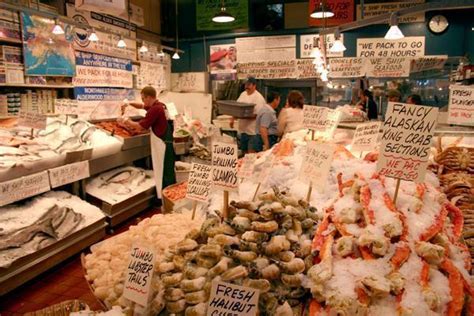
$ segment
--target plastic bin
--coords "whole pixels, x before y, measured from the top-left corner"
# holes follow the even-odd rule
[[[254,110],[255,104],[245,103],[229,100],[219,101],[216,102],[218,106],[218,110],[220,114],[230,115],[237,118],[250,118],[254,117]]]

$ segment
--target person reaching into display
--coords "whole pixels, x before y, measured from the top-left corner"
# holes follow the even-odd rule
[[[421,105],[422,104],[422,100],[420,95],[416,94],[411,94],[407,99],[406,103],[411,104],[417,105]]]
[[[296,90],[292,90],[288,95],[284,110],[283,108],[278,118],[278,124],[277,129],[278,135],[283,135],[287,133],[303,129],[303,113],[304,97],[301,92]]]
[[[377,107],[377,105],[374,100],[372,94],[369,90],[365,89],[367,90],[361,90],[360,95],[360,100],[357,106],[360,109],[366,113],[369,120],[374,120],[378,118]]]
[[[277,143],[278,139],[277,127],[278,123],[275,110],[279,105],[280,101],[280,97],[279,93],[275,92],[270,92],[267,96],[267,104],[260,109],[257,114],[256,123],[255,150],[258,152],[263,150],[267,150]]]

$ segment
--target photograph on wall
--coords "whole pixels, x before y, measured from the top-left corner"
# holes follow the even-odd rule
[[[21,12],[21,16],[23,36],[23,46],[25,69],[25,74],[31,76],[39,76],[43,75],[50,76],[75,76],[75,56],[73,46],[73,41],[72,26],[59,22],[65,33],[66,34],[56,35],[52,33],[55,24],[54,20]]]
[[[237,71],[237,49],[235,44],[229,44],[225,45],[210,45],[210,67],[211,79],[216,80],[235,80]]]

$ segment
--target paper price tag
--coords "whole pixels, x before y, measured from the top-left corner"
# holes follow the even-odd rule
[[[45,129],[46,127],[47,118],[45,115],[37,113],[20,111],[19,113],[18,120],[18,125],[24,127],[38,129]]]
[[[316,106],[304,105],[303,112],[303,126],[315,132],[315,136],[322,139],[327,140],[331,139],[334,133],[337,128],[340,118],[340,112],[336,110],[328,109],[330,108]]]
[[[83,179],[90,177],[89,166],[89,161],[81,161],[79,162],[55,168],[49,170],[49,175],[52,189],[54,188],[77,181]]]
[[[449,102],[448,113],[448,123],[452,124],[469,125],[474,125],[474,87],[470,86],[451,85],[450,88]]]
[[[238,171],[238,177],[244,179],[246,179],[251,178],[254,172],[254,166],[255,162],[257,159],[257,155],[255,154],[250,153],[245,155],[242,160],[242,163]]]
[[[178,115],[179,114],[174,103],[170,102],[171,103],[166,103],[166,106],[170,119],[175,119]]]
[[[228,191],[230,190],[234,191],[238,189],[237,165],[238,155],[237,150],[237,145],[233,144],[226,143],[220,142],[215,142],[212,146],[212,181],[214,187]]]
[[[202,202],[206,202],[208,201],[210,189],[212,185],[212,166],[196,163],[192,163],[187,186],[186,198],[197,201]]]
[[[373,122],[371,123],[361,124],[357,126],[354,136],[352,140],[351,149],[353,151],[371,151],[375,149],[378,143],[378,138],[380,131],[381,122]]]
[[[55,112],[56,114],[69,115],[76,115],[79,113],[78,108],[78,101],[76,100],[62,99],[58,99],[55,103]]]
[[[213,281],[207,310],[207,316],[226,315],[253,316],[257,314],[258,308],[259,290],[253,288],[236,285],[219,281]]]
[[[154,269],[155,255],[153,251],[145,247],[137,246],[133,246],[130,255],[124,287],[123,296],[132,301],[143,306],[147,306],[150,294],[150,288]]]
[[[0,206],[2,206],[33,196],[49,191],[50,187],[48,174],[47,170],[42,172],[38,173],[12,180],[0,183]]]
[[[301,167],[299,177],[303,181],[307,183],[309,179],[313,184],[313,186],[322,187],[325,185],[329,172],[334,153],[334,145],[330,144],[323,144],[312,141],[307,144],[306,152],[303,163]]]
[[[438,108],[400,103],[389,102],[384,122],[382,126],[382,131],[380,153],[377,165],[377,170],[380,174],[385,176],[409,181],[422,182],[426,172],[434,130],[437,122]]]

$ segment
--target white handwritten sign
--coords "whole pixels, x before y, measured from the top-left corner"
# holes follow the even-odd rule
[[[412,7],[417,6],[425,2],[425,0],[409,0],[411,1],[397,2],[372,3],[374,4],[364,3],[364,18],[362,18],[362,11],[361,5],[357,5],[357,20],[373,18],[380,15],[398,11]],[[425,16],[424,11],[420,13],[411,15],[406,15],[399,17],[398,23],[425,22]]]
[[[348,78],[361,77],[365,75],[365,59],[361,58],[333,58],[329,60],[330,67],[330,71],[328,76],[332,78]]]
[[[411,73],[415,73],[430,70],[443,69],[448,57],[447,55],[438,55],[436,56],[427,56],[423,57],[415,58],[411,60],[411,66],[410,71]]]
[[[207,92],[208,90],[207,84],[209,79],[207,79],[208,73],[206,72],[190,72],[186,73],[171,73],[171,90],[178,92]]]
[[[300,35],[300,58],[311,58],[311,52],[313,48],[314,42],[321,48],[323,44],[319,34],[313,34],[309,35]],[[344,54],[344,52],[332,52],[330,51],[335,41],[334,33],[325,35],[326,53],[326,57],[342,57]],[[342,33],[340,36],[340,40],[343,42],[344,35]]]
[[[334,150],[334,146],[331,144],[323,144],[312,141],[307,144],[306,152],[303,163],[301,167],[299,177],[302,181],[306,181],[310,180],[314,186],[323,187],[329,174],[330,166],[333,159]]]
[[[379,122],[373,122],[371,123],[361,124],[357,126],[354,136],[352,140],[351,151],[370,151],[375,149],[378,143],[378,139],[381,123]]]
[[[389,102],[384,122],[382,126],[382,133],[379,159],[377,165],[377,170],[380,174],[385,176],[409,181],[422,182],[425,175],[435,126],[437,122],[438,108],[400,103]]]
[[[236,145],[227,143],[219,142],[215,142],[212,146],[212,164],[213,168],[212,173],[212,182],[214,187],[228,191],[231,190],[238,190],[237,174],[237,170],[238,150]]]
[[[258,308],[259,290],[253,288],[236,285],[219,281],[213,281],[210,294],[206,316],[223,315],[253,316],[257,314]]]
[[[155,255],[153,251],[147,248],[138,246],[133,246],[130,255],[124,287],[123,296],[132,301],[143,306],[147,306],[148,304],[151,283],[154,270]]]
[[[186,198],[197,201],[202,202],[208,201],[210,189],[212,185],[212,180],[211,176],[212,166],[196,163],[192,163],[187,186]]]
[[[165,104],[167,109],[168,113],[170,119],[175,120],[176,118],[179,114],[175,105],[173,102],[169,102]]]
[[[77,100],[65,99],[57,99],[55,102],[54,106],[55,110],[55,114],[70,115],[77,115],[78,113],[78,102]]]
[[[89,161],[82,161],[74,163],[65,165],[60,167],[54,168],[49,170],[49,175],[52,189],[69,183],[71,183],[83,179],[90,177],[89,166]]]
[[[450,87],[449,105],[448,112],[448,124],[474,125],[474,87],[470,86],[452,85]]]
[[[303,126],[314,131],[317,138],[321,138],[325,140],[331,139],[336,129],[340,119],[340,111],[330,109],[325,107],[321,107],[308,105],[304,105],[303,112]]]
[[[361,38],[357,39],[357,57],[388,57],[392,58],[407,57],[417,57],[424,56],[425,52],[425,39],[424,35],[419,37],[408,37],[398,40],[387,40],[383,38]]]
[[[45,115],[37,113],[20,111],[19,113],[18,120],[18,126],[37,129],[45,129],[46,127],[47,118]]]
[[[38,173],[12,180],[0,183],[0,206],[2,206],[33,196],[49,191],[50,187],[48,174],[47,170],[42,172]]]
[[[238,177],[244,179],[252,177],[252,176],[254,172],[254,166],[255,162],[257,159],[257,155],[255,154],[249,153],[244,156],[241,164],[238,171]]]
[[[368,77],[380,78],[381,77],[408,77],[410,73],[410,68],[411,58],[390,58],[369,58],[366,62],[366,73]]]

